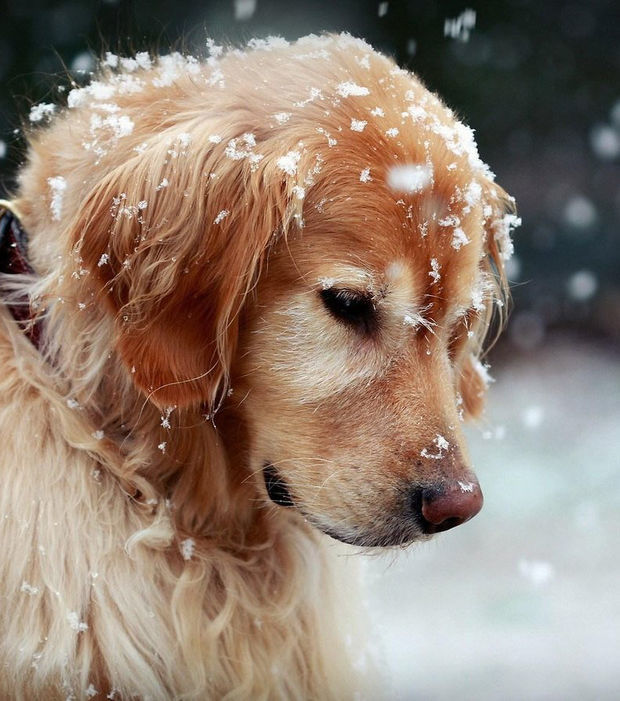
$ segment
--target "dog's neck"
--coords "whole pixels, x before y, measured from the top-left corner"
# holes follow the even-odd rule
[[[263,538],[271,529],[256,526],[266,516],[259,503],[255,478],[250,475],[245,465],[246,455],[226,452],[224,446],[245,445],[243,423],[226,400],[214,417],[200,405],[184,409],[156,407],[133,385],[131,371],[121,361],[114,347],[111,321],[94,299],[86,281],[65,271],[63,263],[66,256],[51,247],[57,243],[46,240],[47,232],[40,234],[34,221],[30,244],[39,251],[39,274],[23,282],[22,296],[37,302],[44,311],[45,335],[40,351],[40,373],[58,399],[59,405],[73,412],[91,452],[98,457],[100,468],[113,474],[129,499],[135,500],[136,508],[147,510],[163,499],[168,500],[179,533],[194,537],[206,536],[230,547],[251,545],[259,532]],[[237,514],[236,522],[231,522],[231,514]],[[41,247],[48,255],[41,259]],[[275,523],[272,513],[268,523]]]

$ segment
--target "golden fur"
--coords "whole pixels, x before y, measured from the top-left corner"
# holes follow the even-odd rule
[[[89,87],[74,90],[50,126],[33,132],[14,201],[29,236],[29,255],[38,276],[3,279],[3,297],[26,295],[45,324],[45,349],[34,349],[5,309],[0,309],[0,524],[0,694],[1,698],[300,699],[351,698],[364,682],[351,647],[342,643],[345,631],[339,592],[325,532],[361,545],[395,545],[426,537],[402,520],[397,506],[404,484],[426,484],[444,475],[469,477],[458,414],[479,414],[485,382],[477,357],[503,281],[502,258],[509,253],[507,199],[478,158],[470,133],[417,79],[358,39],[341,36],[254,43],[244,51],[212,52],[203,62],[180,56],[107,64]],[[380,329],[367,336],[333,318],[321,302],[321,291],[336,285],[367,295],[380,317]],[[275,465],[299,508],[286,509],[268,500],[263,473],[265,463]],[[393,166],[418,164],[421,187],[389,187]],[[439,435],[450,437],[446,453],[433,444]]]

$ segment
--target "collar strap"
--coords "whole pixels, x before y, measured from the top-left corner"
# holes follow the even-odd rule
[[[5,200],[0,200],[0,273],[7,275],[16,274],[25,274],[34,275],[35,273],[27,258],[27,237],[21,225],[16,208],[13,204]],[[41,349],[42,331],[42,323],[32,316],[28,298],[20,302],[14,303],[5,302],[5,306],[22,329],[25,334],[37,349]]]

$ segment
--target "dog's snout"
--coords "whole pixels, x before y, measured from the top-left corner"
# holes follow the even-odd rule
[[[416,518],[421,522],[424,533],[431,534],[447,530],[466,522],[475,516],[483,506],[483,495],[478,481],[472,475],[464,479],[452,479],[433,486],[418,487],[414,490],[411,503]]]

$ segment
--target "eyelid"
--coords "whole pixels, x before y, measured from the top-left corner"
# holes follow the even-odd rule
[[[375,300],[375,295],[372,290],[336,284],[326,288],[319,289],[319,293],[325,292],[327,293],[349,295],[361,299]]]
[[[369,291],[333,286],[319,291],[319,295],[325,308],[337,321],[355,329],[369,333],[375,330],[378,322],[375,302]]]

